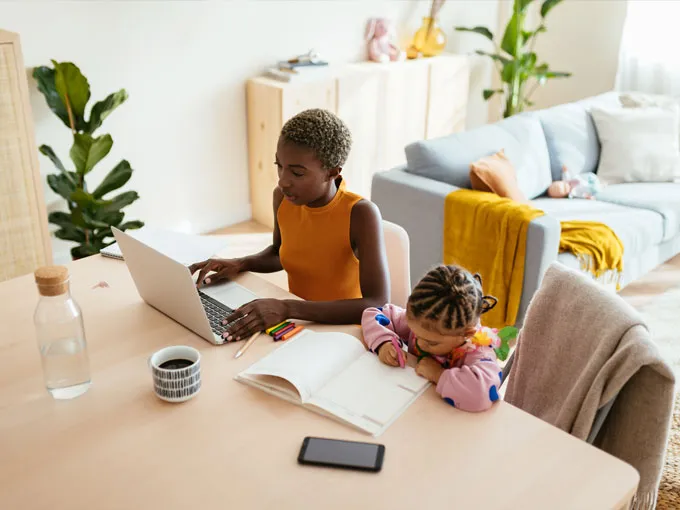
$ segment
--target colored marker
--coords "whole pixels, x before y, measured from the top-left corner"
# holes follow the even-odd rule
[[[287,321],[284,321],[280,323],[265,330],[265,334],[269,334],[274,330],[278,328],[287,323]]]
[[[272,336],[273,337],[281,331],[291,325],[291,323],[289,322],[285,322],[284,324],[276,328],[269,333],[271,337]]]
[[[296,328],[289,332],[285,334],[282,338],[283,341],[290,339],[304,329],[303,326],[297,326]]]
[[[291,331],[296,328],[295,324],[290,324],[284,328],[277,331],[275,335],[274,336],[274,341],[278,341],[279,340],[287,333]]]

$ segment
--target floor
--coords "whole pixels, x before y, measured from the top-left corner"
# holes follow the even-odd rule
[[[654,298],[675,287],[680,287],[680,254],[658,267],[638,280],[628,285],[620,291],[620,295],[630,303],[634,307],[639,309],[653,300]]]

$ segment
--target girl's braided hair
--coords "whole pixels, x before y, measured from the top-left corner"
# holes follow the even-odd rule
[[[481,314],[488,312],[497,304],[497,298],[483,294],[481,278],[479,274],[473,274],[459,266],[451,265],[440,265],[427,273],[416,285],[408,300],[407,307],[408,314],[415,319],[425,319],[447,330],[454,330],[471,326],[475,326]]]

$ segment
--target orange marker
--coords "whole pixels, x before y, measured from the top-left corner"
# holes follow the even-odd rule
[[[281,339],[282,340],[287,340],[291,338],[301,331],[303,328],[304,330],[303,326],[297,326],[296,328],[289,332],[284,335]]]

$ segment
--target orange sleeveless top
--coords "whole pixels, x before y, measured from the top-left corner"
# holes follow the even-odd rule
[[[359,271],[359,262],[352,248],[350,238],[350,224],[352,207],[363,198],[346,190],[344,180],[340,181],[336,195],[327,205],[317,208],[294,205],[284,199],[278,208],[277,217],[281,235],[280,260],[283,268],[287,273],[290,292],[303,299],[313,301],[324,301],[361,298]]]

